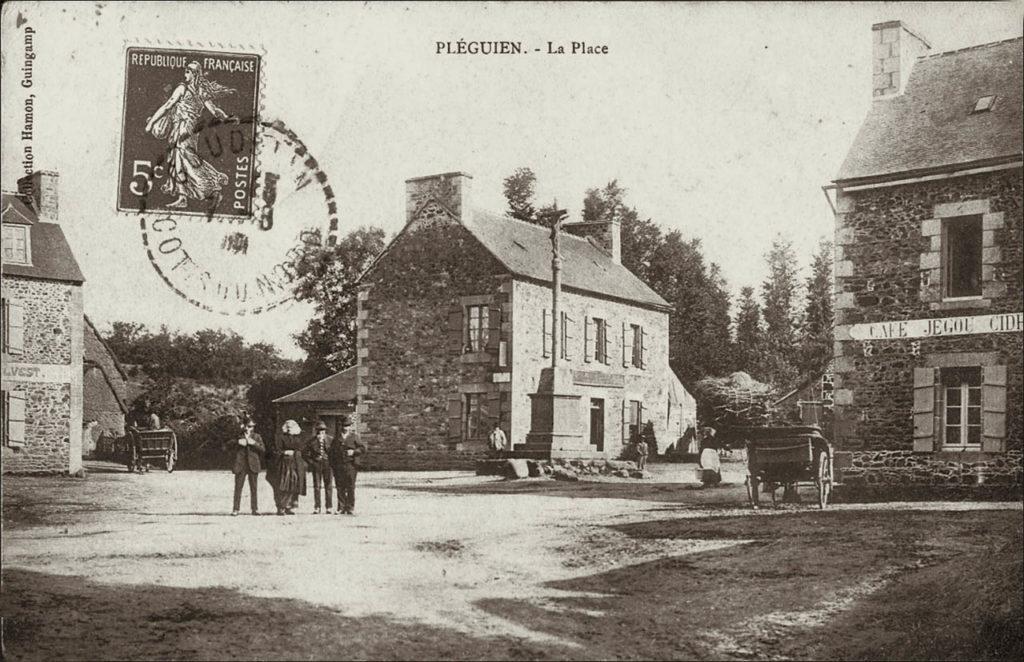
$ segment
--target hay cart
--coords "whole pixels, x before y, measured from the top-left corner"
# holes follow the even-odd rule
[[[753,508],[757,509],[759,505],[759,494],[765,491],[770,493],[773,505],[777,505],[776,492],[780,487],[795,495],[799,484],[813,485],[817,488],[818,506],[823,509],[827,506],[833,488],[833,450],[817,426],[791,426],[781,427],[747,428],[736,430],[746,440],[748,471],[746,482],[748,497]]]
[[[173,472],[178,452],[176,436],[173,430],[165,428],[153,430],[144,430],[130,429],[128,433],[127,464],[129,472],[138,472],[149,471],[151,461],[161,461],[168,472]]]

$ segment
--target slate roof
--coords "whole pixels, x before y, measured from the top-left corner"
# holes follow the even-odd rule
[[[294,392],[273,400],[274,403],[329,402],[355,401],[356,397],[356,381],[357,377],[356,366],[353,366]]]
[[[914,65],[903,95],[874,102],[836,177],[836,182],[944,170],[953,167],[993,165],[1020,159],[1024,150],[1022,134],[1022,88],[1022,49],[1024,38],[1016,38],[918,58]],[[997,95],[993,110],[976,113],[971,112],[980,97]]]
[[[512,274],[549,283],[552,279],[550,230],[540,226],[476,209],[463,224]],[[669,304],[625,267],[614,262],[609,255],[586,239],[563,233],[559,239],[563,261],[562,286],[649,306],[668,308]]]
[[[4,275],[24,276],[33,278],[81,284],[84,278],[59,224],[38,222],[36,213],[15,194],[3,193],[0,197],[0,207],[3,223],[30,224],[31,266],[4,263],[1,270]]]

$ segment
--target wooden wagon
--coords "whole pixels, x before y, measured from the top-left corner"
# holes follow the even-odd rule
[[[149,471],[151,461],[162,461],[168,472],[172,472],[176,462],[178,453],[176,436],[173,430],[165,428],[153,430],[141,430],[133,429],[129,430],[127,437],[128,446],[126,463],[130,472],[137,472]]]
[[[791,426],[786,427],[746,428],[737,431],[746,440],[748,471],[746,482],[748,497],[753,508],[757,509],[759,505],[759,493],[766,491],[770,493],[773,505],[777,504],[776,491],[780,488],[795,493],[800,484],[816,486],[819,507],[823,509],[827,506],[833,486],[833,449],[817,426]]]

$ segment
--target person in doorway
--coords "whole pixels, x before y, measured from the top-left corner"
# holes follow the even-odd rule
[[[329,458],[329,451],[333,442],[333,438],[327,434],[327,426],[323,421],[316,423],[314,436],[310,439],[305,448],[304,455],[312,474],[314,493],[314,514],[321,514],[321,489],[323,489],[324,497],[325,513],[329,514],[332,508],[333,496],[333,485],[332,470]]]
[[[489,437],[489,448],[493,456],[497,458],[503,458],[508,450],[507,445],[507,437],[497,421],[495,423]]]
[[[241,496],[244,483],[248,481],[250,496],[250,503],[251,515],[259,516],[258,504],[257,481],[258,475],[262,468],[262,460],[266,449],[262,439],[259,434],[255,432],[255,423],[250,419],[244,418],[241,423],[241,433],[233,445],[235,452],[232,470],[234,475],[234,488],[232,516],[238,516],[240,509]]]
[[[343,417],[343,433],[334,439],[329,452],[330,462],[334,475],[338,498],[338,514],[354,515],[356,479],[362,456],[366,450],[365,446],[360,442],[356,433],[354,423],[349,417]]]

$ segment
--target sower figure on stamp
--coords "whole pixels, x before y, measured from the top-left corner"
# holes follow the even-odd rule
[[[350,418],[346,417],[343,422],[343,434],[333,440],[329,454],[338,493],[338,514],[354,514],[356,477],[361,460],[360,456],[364,454],[366,449],[364,445],[359,441],[354,429],[354,423]]]
[[[315,427],[315,436],[307,443],[304,453],[313,477],[314,497],[314,514],[321,514],[321,488],[323,488],[325,508],[324,512],[329,514],[332,508],[333,498],[333,484],[332,469],[329,458],[329,451],[334,441],[333,437],[327,435],[327,425],[321,421]]]
[[[259,515],[257,489],[257,477],[262,468],[262,459],[266,449],[260,435],[254,431],[255,425],[251,419],[245,418],[241,424],[241,435],[235,440],[233,445],[235,452],[232,470],[234,474],[234,490],[232,516],[238,516],[240,508],[241,496],[244,483],[248,480],[250,495],[250,507],[252,515]]]
[[[234,93],[234,90],[206,78],[198,62],[192,60],[184,70],[184,82],[178,85],[167,100],[147,120],[146,131],[159,139],[166,139],[170,145],[168,152],[167,177],[162,186],[163,193],[178,197],[166,207],[177,208],[186,208],[189,199],[200,200],[214,199],[219,202],[222,188],[228,184],[228,176],[203,159],[198,153],[196,132],[204,109],[220,120],[230,119],[227,113],[215,104],[216,100]]]

